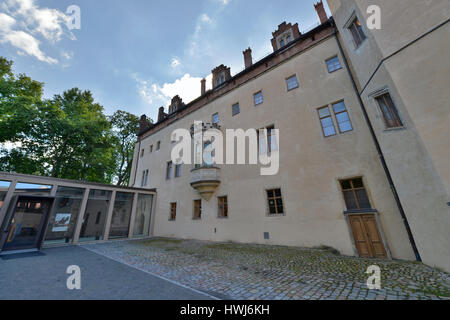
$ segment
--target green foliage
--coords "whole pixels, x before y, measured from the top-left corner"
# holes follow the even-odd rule
[[[0,171],[49,176],[60,178],[106,183],[116,182],[121,185],[126,185],[129,180],[133,153],[139,122],[137,117],[127,112],[119,111],[109,118],[105,116],[103,107],[95,102],[91,92],[74,88],[46,100],[42,99],[43,84],[32,80],[24,75],[15,76],[12,72],[12,62],[0,57],[0,143],[12,142],[13,148],[9,150],[4,147],[0,151]]]
[[[116,170],[117,179],[116,183],[120,186],[128,185],[130,178],[133,157],[137,134],[139,130],[139,119],[134,114],[119,110],[114,113],[109,119],[112,126],[115,140],[115,149],[118,154],[117,163],[117,172]]]

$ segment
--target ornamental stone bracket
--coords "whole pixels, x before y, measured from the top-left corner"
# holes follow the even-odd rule
[[[220,169],[216,167],[208,167],[204,166],[199,168],[194,169],[191,171],[192,175],[191,180],[191,186],[200,193],[201,197],[207,201],[210,200],[221,183],[219,173]]]

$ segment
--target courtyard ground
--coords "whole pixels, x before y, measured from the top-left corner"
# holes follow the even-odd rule
[[[165,239],[158,238],[140,241],[122,241],[82,246],[87,249],[133,267],[171,280],[222,299],[316,300],[401,300],[408,299],[417,300],[422,299],[433,300],[450,299],[450,275],[422,264],[413,262],[365,259],[343,256],[330,248],[309,249],[289,247],[228,243],[215,243],[189,240]],[[369,275],[365,272],[370,265],[378,265],[381,269],[381,290],[369,290],[366,285]]]
[[[209,300],[214,298],[205,294],[155,276],[77,246],[49,248],[37,253],[17,254],[0,257],[0,300]],[[70,275],[66,273],[68,267],[74,265],[79,266],[81,273],[81,290],[69,290],[67,286],[67,280]]]

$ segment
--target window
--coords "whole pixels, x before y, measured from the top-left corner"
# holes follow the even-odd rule
[[[170,162],[167,163],[166,177],[166,181],[167,180],[171,179],[172,169],[173,164],[171,160]]]
[[[142,149],[141,152],[141,156],[140,154],[141,158],[144,156],[145,150],[145,149]]]
[[[336,132],[332,118],[329,108],[330,107],[325,107],[318,110],[324,136],[327,137],[336,135]]]
[[[232,108],[232,115],[234,116],[240,113],[240,107],[239,103],[237,103],[233,105]]]
[[[217,86],[218,86],[225,82],[225,73],[223,72],[218,75],[217,76],[216,81],[215,79],[216,85]]]
[[[366,36],[363,31],[362,28],[360,21],[359,22],[358,18],[355,18],[348,28],[350,31],[353,37],[356,47],[359,47],[366,38]]]
[[[224,197],[218,197],[218,217],[221,218],[227,218],[228,216],[228,205],[227,196],[222,196]]]
[[[109,234],[109,239],[128,238],[129,233],[131,216],[134,198],[134,194],[132,193],[117,192],[115,198]]]
[[[142,179],[141,186],[143,187],[148,185],[148,182],[149,170],[144,170],[142,175]]]
[[[288,92],[289,91],[298,88],[299,86],[297,78],[297,76],[295,75],[286,79],[287,85]]]
[[[194,206],[194,212],[193,219],[201,219],[202,208],[201,204],[201,200],[194,200],[193,204]]]
[[[342,66],[341,64],[338,56],[336,56],[334,57],[327,60],[326,59],[326,63],[328,68],[329,73],[331,73],[338,70],[342,68]]]
[[[264,100],[263,101],[263,96],[262,91],[260,91],[254,94],[254,104],[257,105],[262,104]]]
[[[384,118],[385,122],[387,128],[390,128],[403,127],[403,124],[400,118],[396,107],[389,93],[386,93],[376,98]]]
[[[174,221],[176,220],[176,216],[177,204],[175,203],[171,203],[170,206],[170,215],[169,219],[170,221]]]
[[[339,129],[340,133],[344,133],[353,130],[347,110],[345,105],[343,101],[333,104],[333,109]]]
[[[175,178],[181,177],[182,165],[183,164],[179,164],[175,166]]]
[[[220,119],[219,116],[219,115],[220,114],[216,113],[212,116],[212,120],[213,124],[218,124]]]
[[[276,133],[274,124],[265,128],[258,130],[258,134],[259,148],[260,154],[266,154],[266,152],[270,154],[270,153],[274,151],[278,151],[278,147]],[[266,142],[265,135],[263,131],[264,129],[267,130],[267,144]]]
[[[267,190],[267,194],[269,210],[269,214],[272,215],[280,215],[284,214],[283,202],[282,200],[281,189],[273,189],[271,190]]]
[[[160,150],[161,144],[161,142],[159,141],[157,142],[156,151]]]
[[[354,178],[356,179],[345,180],[341,181],[341,185],[347,210],[370,209],[371,205],[365,188],[363,182],[362,178]]]
[[[154,152],[153,151],[153,145],[151,145],[150,148],[150,153]]]

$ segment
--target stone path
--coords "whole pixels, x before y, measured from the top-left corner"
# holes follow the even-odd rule
[[[95,252],[210,294],[223,299],[312,300],[387,300],[408,299],[417,300],[421,299],[434,300],[450,299],[450,275],[419,263],[356,258],[341,256],[329,248],[313,249],[228,243],[217,243],[168,239],[154,239],[142,241],[125,241],[83,246]],[[381,267],[381,290],[369,290],[366,284],[368,276],[365,271],[371,264]]]

